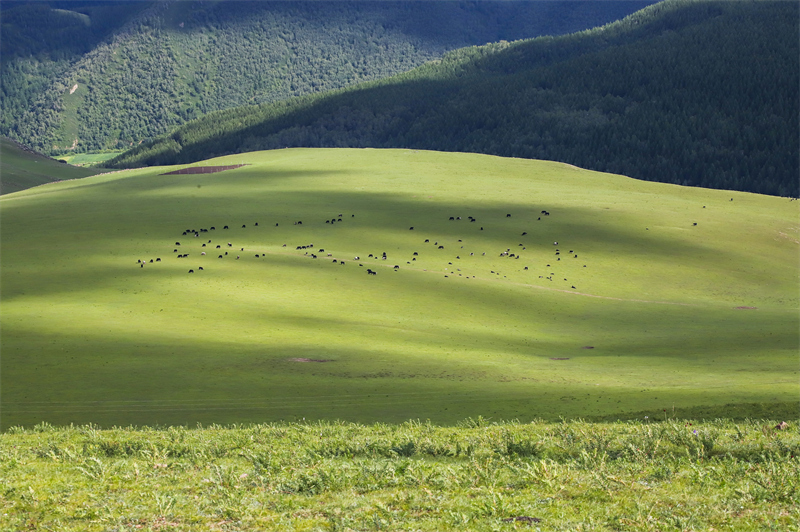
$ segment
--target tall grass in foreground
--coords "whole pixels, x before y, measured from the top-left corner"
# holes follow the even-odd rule
[[[180,427],[100,430],[92,426],[57,428],[44,424],[31,430],[13,429],[0,436],[0,520],[3,530],[659,530],[795,530],[800,524],[800,441],[796,420],[779,430],[776,421],[752,420],[736,423],[728,420],[595,423],[490,423],[478,417],[449,428],[418,422],[368,426],[336,422],[276,424],[189,429]]]

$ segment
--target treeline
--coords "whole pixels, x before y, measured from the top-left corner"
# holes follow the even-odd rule
[[[0,79],[0,132],[50,154],[131,146],[163,134],[188,121],[214,111],[245,105],[274,102],[295,96],[319,93],[408,71],[451,50],[470,45],[576,31],[613,21],[653,2],[646,0],[638,2],[359,2],[84,2],[2,2],[2,75]]]
[[[562,161],[584,167],[648,180],[798,197],[800,51],[798,45],[798,3],[783,2],[727,2],[675,0],[653,5],[619,22],[577,34],[461,49],[447,54],[442,61],[387,80],[272,105],[254,106],[215,113],[117,158],[111,164],[127,166],[189,162],[215,155],[291,146],[328,147],[399,147],[471,152]]]

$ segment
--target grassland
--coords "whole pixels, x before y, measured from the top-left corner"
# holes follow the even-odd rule
[[[789,199],[653,183],[582,170],[559,163],[407,150],[326,150],[292,149],[229,156],[197,164],[249,164],[239,169],[204,175],[159,175],[176,167],[138,169],[49,185],[5,196],[0,201],[2,247],[2,427],[37,424],[169,425],[334,419],[371,423],[423,419],[446,425],[478,414],[491,419],[624,418],[669,414],[678,417],[798,417],[798,204]]]
[[[18,144],[3,136],[0,140],[0,193],[6,194],[30,188],[38,185],[55,181],[80,178],[102,172],[98,169],[92,170],[76,168],[40,154],[22,149]]]
[[[118,155],[123,152],[117,151],[108,151],[110,152],[88,153],[82,153],[59,156],[59,159],[65,160],[69,164],[75,166],[93,166],[108,160]]]
[[[363,426],[344,423],[296,423],[230,427],[100,430],[91,426],[59,428],[41,425],[30,431],[14,431],[0,435],[0,475],[4,492],[0,498],[1,530],[119,531],[310,530],[630,531],[707,530],[739,532],[796,530],[800,524],[800,440],[796,424],[776,431],[775,422],[685,422],[663,419],[659,422],[490,424],[474,418],[453,428],[415,422]]]

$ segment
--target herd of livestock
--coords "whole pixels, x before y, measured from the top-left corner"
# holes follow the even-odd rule
[[[224,225],[219,232],[215,225],[207,228],[181,230],[181,240],[174,242],[173,255],[178,259],[187,259],[193,255],[206,256],[208,252],[220,259],[232,258],[235,254],[235,260],[240,260],[245,252],[245,247],[238,247],[226,238],[216,241],[210,237],[212,233],[226,232],[230,230],[229,225]],[[334,256],[323,247],[309,243],[294,245],[294,251],[303,253],[302,257],[330,260],[332,264],[343,266],[352,262],[360,267],[364,267],[361,257],[357,255],[347,260]],[[476,252],[461,251],[464,247],[462,239],[458,239],[455,255],[448,260],[447,267],[443,267],[444,276],[463,276],[457,262],[454,267],[453,261],[461,261],[462,256],[475,256]],[[495,251],[499,257],[519,260],[529,244],[520,241],[515,248],[508,247]],[[564,258],[578,259],[578,255],[573,249],[561,251],[558,241],[554,241],[550,262],[557,262]],[[387,251],[379,253],[369,253],[367,257],[368,261],[384,261],[391,271],[397,272],[402,266],[389,261]],[[446,257],[451,255],[450,250],[445,248],[445,243],[426,238],[422,243],[437,252],[444,251],[438,257]],[[347,219],[341,213],[324,221],[328,226],[342,223]],[[420,256],[420,251],[416,251],[404,262],[411,268]],[[369,275],[377,275],[380,262],[376,262],[364,271]],[[554,271],[538,276],[542,279],[553,281],[555,276]],[[257,258],[266,258],[266,252],[247,250]],[[541,221],[543,216],[550,216],[550,211],[542,210],[536,221]],[[519,240],[527,241],[528,231],[523,231],[519,236]],[[142,269],[148,264],[147,260],[139,259],[137,262]],[[462,216],[451,216],[448,221],[455,222],[462,220]],[[161,256],[149,260],[149,264],[162,262]],[[474,216],[466,216],[470,223],[478,222]],[[489,273],[495,276],[501,276],[500,271],[490,270]],[[204,271],[204,266],[196,266],[196,272]],[[296,226],[302,226],[303,222],[299,220],[292,223]],[[195,268],[189,268],[188,273],[195,274]],[[521,271],[529,271],[529,266],[525,265]],[[242,224],[240,229],[247,229],[247,224]],[[486,256],[486,251],[480,252],[480,256]],[[283,244],[283,248],[291,249],[287,244]],[[550,264],[546,264],[547,269],[553,269]],[[509,212],[505,218],[513,217]],[[254,223],[252,227],[258,227],[259,223]],[[466,278],[476,278],[467,274]],[[232,231],[225,236],[236,233]],[[571,284],[572,290],[577,288]],[[351,213],[350,218],[356,217]],[[408,229],[414,231],[413,226]],[[429,271],[426,267],[423,271]]]

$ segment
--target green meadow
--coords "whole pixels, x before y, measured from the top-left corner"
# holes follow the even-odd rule
[[[35,153],[21,149],[19,145],[7,138],[3,137],[0,140],[0,193],[7,194],[43,184],[60,180],[77,179],[96,174],[102,171],[98,169],[84,169],[61,163],[54,159]]]
[[[93,166],[113,158],[123,152],[119,151],[110,151],[112,152],[82,153],[59,156],[58,158],[67,162],[68,164],[76,166]]]
[[[195,165],[248,165],[214,174],[161,175],[181,167],[144,168],[49,184],[0,198],[2,330],[2,428],[40,424],[171,425],[336,419],[365,423],[421,419],[444,425],[478,415],[493,419],[599,419],[671,417],[798,417],[798,254],[800,238],[797,203],[786,198],[661,184],[583,170],[562,163],[410,150],[289,149],[221,157]]]

